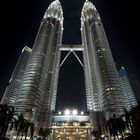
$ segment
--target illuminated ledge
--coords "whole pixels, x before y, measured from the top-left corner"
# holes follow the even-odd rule
[[[55,115],[57,116],[53,116],[53,118],[54,120],[52,121],[57,122],[63,122],[67,121],[68,122],[72,121],[85,122],[89,122],[89,116],[87,115]]]

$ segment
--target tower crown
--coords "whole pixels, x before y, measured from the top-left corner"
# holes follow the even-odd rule
[[[59,0],[56,0],[52,2],[49,6],[45,13],[44,18],[50,17],[55,18],[58,20],[63,20],[63,10],[61,4]]]
[[[93,3],[87,0],[86,0],[83,6],[81,14],[81,18],[82,22],[85,21],[89,20],[87,19],[94,20],[99,20],[100,18],[97,10],[96,9],[96,8],[93,4]]]

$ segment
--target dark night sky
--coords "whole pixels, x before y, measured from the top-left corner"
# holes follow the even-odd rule
[[[46,9],[53,0],[28,0],[12,1],[8,0],[1,4],[3,9],[1,12],[1,34],[0,59],[0,95],[2,95],[7,85],[14,67],[23,47],[26,45],[32,48],[32,46],[42,18]],[[140,17],[138,13],[139,13],[137,6],[139,1],[133,0],[134,1],[118,0],[91,0],[94,4],[98,10],[104,26],[113,56],[114,60],[125,66],[128,70],[134,74],[140,79],[140,64],[139,57],[140,59],[139,39],[140,41],[139,29],[140,25],[138,21]],[[60,80],[58,92],[59,95],[58,100],[63,103],[58,103],[58,109],[62,108],[63,104],[67,107],[74,107],[82,109],[85,105],[81,98],[84,97],[85,90],[84,87],[84,82],[83,71],[81,67],[72,54],[69,59],[64,64],[60,71]],[[80,15],[82,7],[84,0],[60,0],[64,11],[64,27],[63,44],[81,44],[80,27]]]

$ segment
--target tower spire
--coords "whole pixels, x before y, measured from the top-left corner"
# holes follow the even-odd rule
[[[59,20],[63,20],[63,10],[61,4],[59,0],[54,0],[49,6],[44,15],[44,18],[49,17],[51,17],[55,18]]]
[[[90,19],[99,19],[98,13],[93,3],[88,0],[85,0],[85,2],[82,9],[81,15],[81,19],[82,21]]]

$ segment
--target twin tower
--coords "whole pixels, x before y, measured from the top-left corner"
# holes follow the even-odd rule
[[[10,80],[9,86],[7,88],[3,97],[2,102],[4,102],[15,107],[15,111],[19,114],[22,113],[26,119],[35,122],[35,126],[49,127],[51,120],[52,113],[55,109],[58,82],[60,63],[61,52],[66,50],[70,53],[73,52],[76,56],[76,51],[82,51],[83,57],[83,64],[85,80],[86,92],[86,97],[87,109],[91,118],[91,122],[94,128],[96,129],[99,117],[99,113],[102,113],[107,121],[114,113],[118,116],[122,115],[124,106],[126,108],[126,103],[124,97],[124,95],[120,86],[116,69],[110,49],[103,26],[98,12],[95,7],[90,1],[86,0],[83,6],[81,14],[81,27],[82,45],[73,45],[73,48],[69,45],[62,45],[63,27],[63,11],[59,0],[56,0],[51,3],[46,11],[42,20],[32,49],[25,47],[21,56],[20,57]]]

